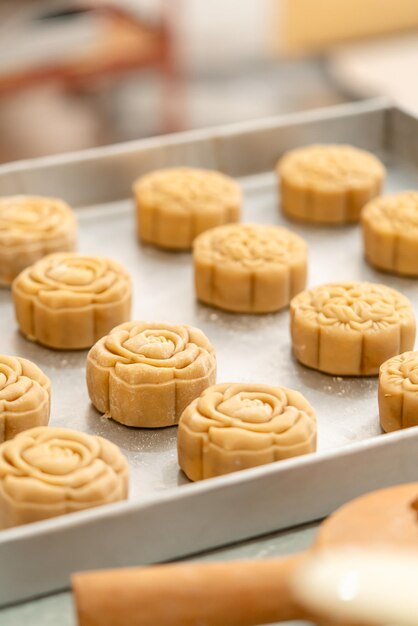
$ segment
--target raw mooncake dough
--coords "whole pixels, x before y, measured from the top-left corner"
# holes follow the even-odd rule
[[[239,221],[242,198],[239,186],[233,179],[216,171],[187,168],[157,170],[138,179],[133,188],[137,206],[137,218],[138,236],[143,242],[169,249],[190,249],[194,238],[205,230],[222,224]]]
[[[23,195],[0,198],[0,284],[10,285],[15,277],[25,268],[34,263],[46,255],[55,252],[74,250],[76,241],[76,221],[74,213],[66,203],[58,199]]]
[[[383,363],[380,369],[378,394],[380,421],[382,427],[385,432],[389,432],[413,426],[418,426],[418,352],[409,351],[396,356]]]
[[[47,427],[39,427],[22,432],[13,439],[0,445],[0,530],[126,499],[128,491],[128,462],[114,444],[100,437],[66,429]]]
[[[358,221],[362,207],[370,200],[380,193],[385,174],[385,167],[374,155],[348,145],[314,145],[293,150],[285,154],[277,165],[277,171],[280,181],[281,205],[286,216],[307,222],[332,224]]]
[[[170,426],[177,423],[182,412],[191,401],[216,380],[216,360],[214,350],[206,337],[199,329],[185,325],[152,322],[128,322],[113,329],[109,334],[98,341],[89,352],[87,363],[87,385],[91,401],[98,410],[122,424],[139,427],[159,427]]]
[[[56,349],[76,349],[89,348],[101,337],[107,333],[116,325],[129,319],[131,307],[131,281],[128,273],[119,263],[102,257],[84,256],[68,253],[58,253],[47,256],[22,272],[13,283],[12,290],[16,316],[21,331],[27,338]]]
[[[410,276],[418,276],[418,192],[408,191],[396,195],[384,196],[373,200],[364,207],[361,217],[365,255],[368,261],[375,267],[390,272]]]
[[[0,443],[10,439],[22,431],[38,426],[47,426],[50,412],[50,382],[47,376],[32,362],[23,358],[4,355],[0,355]]]
[[[350,375],[357,376],[378,374],[380,365],[389,358],[406,350],[413,348],[415,340],[415,317],[409,300],[399,292],[384,285],[364,282],[354,282],[323,285],[303,292],[294,298],[291,303],[291,331],[294,354],[301,363],[315,369],[334,375]]]
[[[263,313],[276,311],[288,305],[292,297],[305,288],[307,271],[307,245],[301,237],[282,227],[256,224],[231,224],[212,229],[202,234],[195,240],[193,250],[196,294],[200,301],[232,312]]]
[[[316,418],[314,410],[301,394],[290,389],[246,383],[230,383],[212,386],[205,391],[186,408],[180,419],[178,431],[178,457],[180,466],[189,479],[196,481],[316,451]]]

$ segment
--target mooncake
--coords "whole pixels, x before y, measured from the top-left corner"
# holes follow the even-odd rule
[[[298,294],[292,301],[290,306],[291,318],[291,332],[294,355],[302,364],[329,374],[357,376],[377,375],[381,364],[389,358],[414,347],[416,326],[414,313],[410,302],[405,296],[396,290],[381,284],[362,282],[348,282],[322,285]]]
[[[162,427],[176,424],[186,406],[216,380],[216,361],[214,349],[202,331],[191,326],[167,323],[137,321],[119,325],[95,344],[88,354],[86,375],[90,399],[98,411],[125,425],[139,427]]]
[[[392,273],[408,276],[418,276],[418,192],[408,191],[399,194],[380,197],[372,201],[365,206],[362,212],[361,218],[365,256],[369,263],[378,269]]]
[[[76,243],[76,218],[70,207],[61,199],[34,196],[20,195],[0,198],[0,284],[9,285],[20,272],[46,255],[55,252],[74,251]]]
[[[49,378],[33,363],[26,359],[19,357],[0,355],[0,443],[12,438],[19,433],[30,428],[47,425],[49,420],[51,387]]]
[[[16,526],[119,501],[127,498],[128,488],[128,464],[126,459],[114,444],[101,437],[63,428],[39,427],[24,431],[12,439],[0,444],[0,529]]]
[[[385,175],[385,169],[380,160],[370,153],[348,145],[332,144],[328,145],[313,145],[289,151],[280,160],[276,166],[280,184],[279,191],[281,199],[281,208],[286,216],[305,222],[324,224],[341,224],[359,221],[361,210],[366,203],[380,193]]]
[[[173,168],[154,171],[139,178],[134,184],[133,189],[136,202],[137,230],[139,239],[145,243],[172,250],[186,250],[191,248],[194,238],[205,230],[222,224],[239,221],[242,199],[241,189],[233,179],[217,171],[189,168]]]
[[[302,238],[283,227],[254,224],[232,224],[214,228],[202,234],[195,240],[193,251],[196,295],[200,301],[228,311],[248,313],[264,313],[276,311],[288,306],[292,297],[305,288],[307,272],[307,245]]]
[[[230,383],[211,386],[206,390],[186,408],[180,419],[178,431],[178,458],[180,466],[188,478],[195,481],[305,454],[316,450],[316,416],[314,410],[300,392],[284,388],[248,383]]]
[[[418,426],[418,352],[409,351],[393,357],[381,365],[379,375],[378,401],[379,405],[380,422],[383,430],[389,432],[413,426]]]
[[[131,279],[126,270],[117,262],[106,258],[66,253],[58,253],[49,255],[23,271],[13,282],[12,291],[16,317],[21,332],[29,339],[55,349],[78,349],[89,348],[101,337],[107,333],[116,325],[129,319],[131,308]]]

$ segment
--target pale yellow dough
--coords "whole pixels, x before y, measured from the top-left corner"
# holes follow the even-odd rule
[[[72,251],[76,248],[76,218],[70,207],[64,201],[54,198],[20,195],[0,198],[0,284],[10,285],[16,276],[24,269],[49,253]]]
[[[306,222],[328,224],[335,224],[359,221],[361,208],[370,200],[379,194],[385,177],[385,169],[382,163],[370,153],[348,145],[329,144],[331,145],[315,145],[288,151],[277,164],[277,172],[279,179],[282,211],[289,217]]]
[[[379,387],[378,394],[380,421],[383,431],[389,432],[418,425],[418,352],[409,351],[394,357],[382,364],[379,375]]]
[[[242,201],[242,194],[239,186],[232,178],[216,171],[188,168],[174,168],[155,171],[140,178],[134,184],[133,189],[137,207],[137,227],[139,239],[146,243],[169,249],[190,249],[195,237],[207,229],[223,224],[239,220]]]
[[[92,403],[102,413],[125,425],[139,427],[163,427],[177,424],[181,414],[187,405],[216,380],[216,360],[214,350],[205,335],[198,329],[190,326],[176,324],[140,321],[123,324],[112,330],[110,334],[99,340],[89,353],[87,361],[87,386]]]
[[[131,279],[126,270],[117,262],[101,257],[84,256],[70,253],[57,253],[44,258],[22,272],[13,282],[12,291],[16,316],[21,332],[29,339],[55,349],[78,349],[89,348],[101,337],[110,331],[116,325],[129,319],[131,308]]]
[[[370,264],[379,269],[393,273],[409,276],[418,276],[418,192],[412,191],[407,191],[402,193],[378,198],[367,204],[363,209],[361,218],[365,255]]]
[[[0,529],[16,526],[119,501],[127,498],[128,490],[128,464],[126,459],[114,444],[102,438],[67,429],[47,427],[39,427],[22,432],[13,439],[0,445]]]
[[[416,325],[413,309],[408,299],[397,291],[381,284],[362,282],[352,282],[323,285],[303,292],[294,298],[291,303],[291,331],[294,355],[302,364],[329,374],[358,376],[377,375],[380,365],[389,358],[414,347]]]
[[[202,234],[195,240],[193,251],[196,295],[200,301],[232,312],[260,313],[273,312],[288,306],[291,298],[305,288],[307,272],[307,245],[302,238],[286,229],[276,226],[249,224],[235,224],[217,227]]]
[[[0,355],[0,443],[10,439],[22,431],[38,426],[46,426],[49,420],[50,408],[50,379],[32,362],[23,358],[4,355]]]
[[[178,458],[180,466],[189,479],[196,481],[305,454],[316,450],[316,416],[312,407],[299,392],[284,388],[248,383],[227,383],[210,387],[188,406],[181,417],[178,430]]]

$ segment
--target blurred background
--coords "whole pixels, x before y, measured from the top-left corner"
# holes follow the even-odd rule
[[[0,162],[73,150],[170,132],[330,105],[385,94],[418,113],[418,0],[205,0],[0,0]]]

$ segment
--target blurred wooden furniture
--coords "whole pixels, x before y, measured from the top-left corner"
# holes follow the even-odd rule
[[[163,89],[160,116],[160,132],[168,132],[183,129],[184,95],[182,75],[175,44],[173,29],[173,19],[179,12],[179,0],[164,0],[161,4],[161,15],[159,21],[153,24],[141,19],[136,15],[118,7],[116,2],[107,4],[88,2],[71,3],[80,11],[91,11],[101,20],[101,35],[97,40],[80,50],[75,49],[67,58],[54,60],[52,53],[50,60],[32,64],[29,58],[26,66],[8,71],[0,71],[0,97],[46,83],[58,83],[68,89],[73,90],[93,89],[105,81],[113,80],[128,72],[153,69],[161,74]]]

